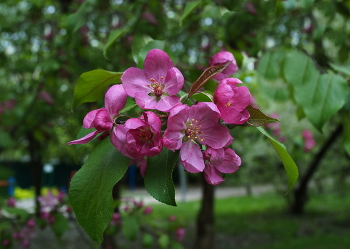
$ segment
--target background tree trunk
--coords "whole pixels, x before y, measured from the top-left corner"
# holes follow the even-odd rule
[[[207,183],[204,178],[203,173],[200,176],[201,179],[202,193],[201,207],[197,217],[197,221],[196,225],[197,227],[196,238],[195,243],[193,247],[195,249],[210,249],[214,248],[214,186]]]
[[[319,167],[320,163],[331,146],[337,139],[341,135],[342,131],[342,125],[340,124],[333,132],[328,138],[320,150],[313,159],[306,172],[301,178],[300,183],[297,188],[293,191],[294,199],[291,208],[291,212],[294,214],[303,214],[306,202],[307,202],[308,196],[307,192],[309,183],[312,177]]]

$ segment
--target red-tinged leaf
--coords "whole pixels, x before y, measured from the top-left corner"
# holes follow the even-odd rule
[[[246,127],[252,126],[257,127],[267,124],[277,122],[280,120],[272,118],[266,115],[259,109],[255,108],[250,105],[247,108],[250,114],[250,116],[249,120],[245,123],[244,122],[243,126]]]
[[[225,64],[218,65],[210,67],[204,71],[192,86],[188,95],[188,97],[189,97],[199,90],[200,88],[204,86],[207,81],[217,74],[223,71],[231,62],[232,61],[230,61]]]

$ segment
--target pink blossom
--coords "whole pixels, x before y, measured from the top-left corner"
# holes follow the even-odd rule
[[[238,69],[238,67],[235,59],[232,53],[231,53],[227,51],[221,51],[212,56],[209,62],[210,66],[214,66],[224,64],[230,61],[232,62],[220,73],[219,73],[212,78],[216,80],[219,81],[220,81],[230,76],[235,73]]]
[[[11,243],[10,242],[8,239],[4,239],[2,242],[2,245],[7,246]]]
[[[147,55],[144,62],[144,70],[132,67],[125,71],[121,78],[124,88],[127,94],[135,99],[137,104],[144,109],[156,109],[160,111],[167,112],[172,108],[180,103],[179,97],[175,96],[183,86],[184,82],[184,78],[182,74],[174,65],[168,54],[161,50],[157,49],[152,49]]]
[[[21,237],[20,233],[16,232],[12,234],[12,236],[15,240],[19,240]]]
[[[29,227],[33,228],[34,226],[35,228],[36,223],[34,219],[33,218],[28,220],[26,225]]]
[[[217,149],[224,147],[226,144],[231,143],[233,139],[226,127],[218,123],[220,117],[220,113],[215,104],[210,102],[201,102],[190,107],[186,105],[177,106],[171,110],[168,119],[168,125],[165,131],[163,139],[164,146],[173,151],[180,149],[180,158],[183,165],[186,170],[191,173],[195,173],[202,172],[205,167],[201,150],[200,145],[205,145]]]
[[[118,212],[114,212],[116,213],[113,213],[112,219],[110,223],[110,225],[114,226],[118,224],[119,222],[120,224],[121,219],[119,218],[121,218],[119,213]]]
[[[154,156],[158,154],[162,151],[162,147],[161,126],[162,126],[160,118],[154,113],[149,111],[145,111],[140,118],[132,118],[126,121],[124,125],[118,125],[114,131],[114,135],[111,139],[112,144],[124,155],[133,159],[136,159],[137,166],[141,167],[141,172],[144,177],[145,169],[146,171],[145,157],[150,157]]]
[[[310,150],[316,146],[316,143],[311,132],[308,130],[304,130],[302,133],[302,134],[304,141],[304,151],[306,152],[310,152]]]
[[[185,233],[185,228],[178,228],[176,231],[176,239],[179,243],[180,242],[184,239]]]
[[[41,208],[41,212],[46,213],[44,212],[49,212],[55,209],[57,205],[58,203],[59,205],[59,198],[55,196],[49,191],[47,195],[45,196],[39,196],[38,199],[39,203],[40,201]]]
[[[243,83],[239,79],[233,78],[227,78],[220,81],[219,85],[214,93],[214,102],[217,106],[221,114],[221,118],[227,123],[232,124],[242,124],[248,121],[250,114],[246,108],[250,104],[251,100],[251,96],[249,91],[247,87],[241,86],[237,87],[237,83]]]
[[[16,205],[16,199],[14,197],[10,197],[7,201],[7,206],[11,207],[15,207]]]
[[[127,94],[126,94],[122,85],[114,85],[105,93],[105,108],[101,108],[96,110],[90,111],[85,117],[83,121],[83,127],[87,129],[94,128],[97,130],[92,132],[85,136],[79,139],[69,142],[68,145],[75,144],[84,144],[90,142],[97,134],[102,133],[100,137],[102,136],[104,137],[109,135],[109,131],[115,126],[115,121],[119,113],[119,111],[123,109],[126,103],[127,98]]]
[[[169,218],[170,221],[175,221],[176,220],[176,216],[175,215],[171,215]]]
[[[38,98],[42,99],[43,100],[48,104],[50,105],[54,105],[54,100],[52,98],[51,94],[49,92],[45,91],[42,91],[38,93]]]
[[[221,173],[232,173],[238,170],[238,169],[241,164],[241,159],[233,150],[229,148],[225,148],[215,149],[209,147],[203,152],[203,156],[205,161],[204,177],[209,184],[216,185],[222,183],[224,180],[221,175]]]
[[[147,208],[146,206],[143,212],[144,215],[149,215],[151,212],[152,214],[153,208],[149,206]]]

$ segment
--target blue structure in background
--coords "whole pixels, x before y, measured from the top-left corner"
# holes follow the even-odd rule
[[[16,180],[14,176],[11,176],[8,180],[9,185],[8,185],[7,189],[8,195],[12,197],[14,196],[15,188],[15,184]]]

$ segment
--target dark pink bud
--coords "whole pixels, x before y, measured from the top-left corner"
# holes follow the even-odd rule
[[[145,208],[143,212],[144,215],[149,215],[153,210],[153,208],[149,206]]]
[[[185,228],[178,228],[176,232],[176,240],[179,242],[181,242],[183,239],[185,235]]]
[[[4,239],[2,242],[3,245],[6,246],[10,244],[10,241],[8,239]]]
[[[115,221],[119,221],[120,217],[120,214],[118,213],[114,213],[112,217],[112,220]]]
[[[250,14],[255,15],[257,14],[257,12],[255,8],[253,3],[251,2],[247,2],[245,6],[247,10]]]
[[[36,223],[34,219],[33,218],[29,220],[28,219],[27,226],[30,227],[35,227]]]
[[[155,26],[157,26],[157,21],[155,17],[151,12],[147,11],[142,14],[142,18],[146,20],[150,23]]]
[[[133,203],[135,206],[140,208],[143,207],[143,202],[142,201],[138,201],[134,200]]]
[[[170,221],[175,221],[176,220],[176,216],[175,215],[171,215],[169,218]]]
[[[7,201],[7,205],[10,207],[15,207],[16,205],[16,201],[14,197],[10,197]]]
[[[38,98],[40,98],[46,102],[47,104],[52,105],[54,104],[54,102],[50,94],[51,93],[49,93],[46,91],[41,91],[40,93],[39,91]]]
[[[14,235],[12,235],[14,239],[18,240],[18,239],[22,238],[21,237],[20,233],[16,232],[14,233],[12,234]]]
[[[30,241],[27,239],[26,239],[22,241],[21,244],[22,247],[27,248],[30,246]]]

